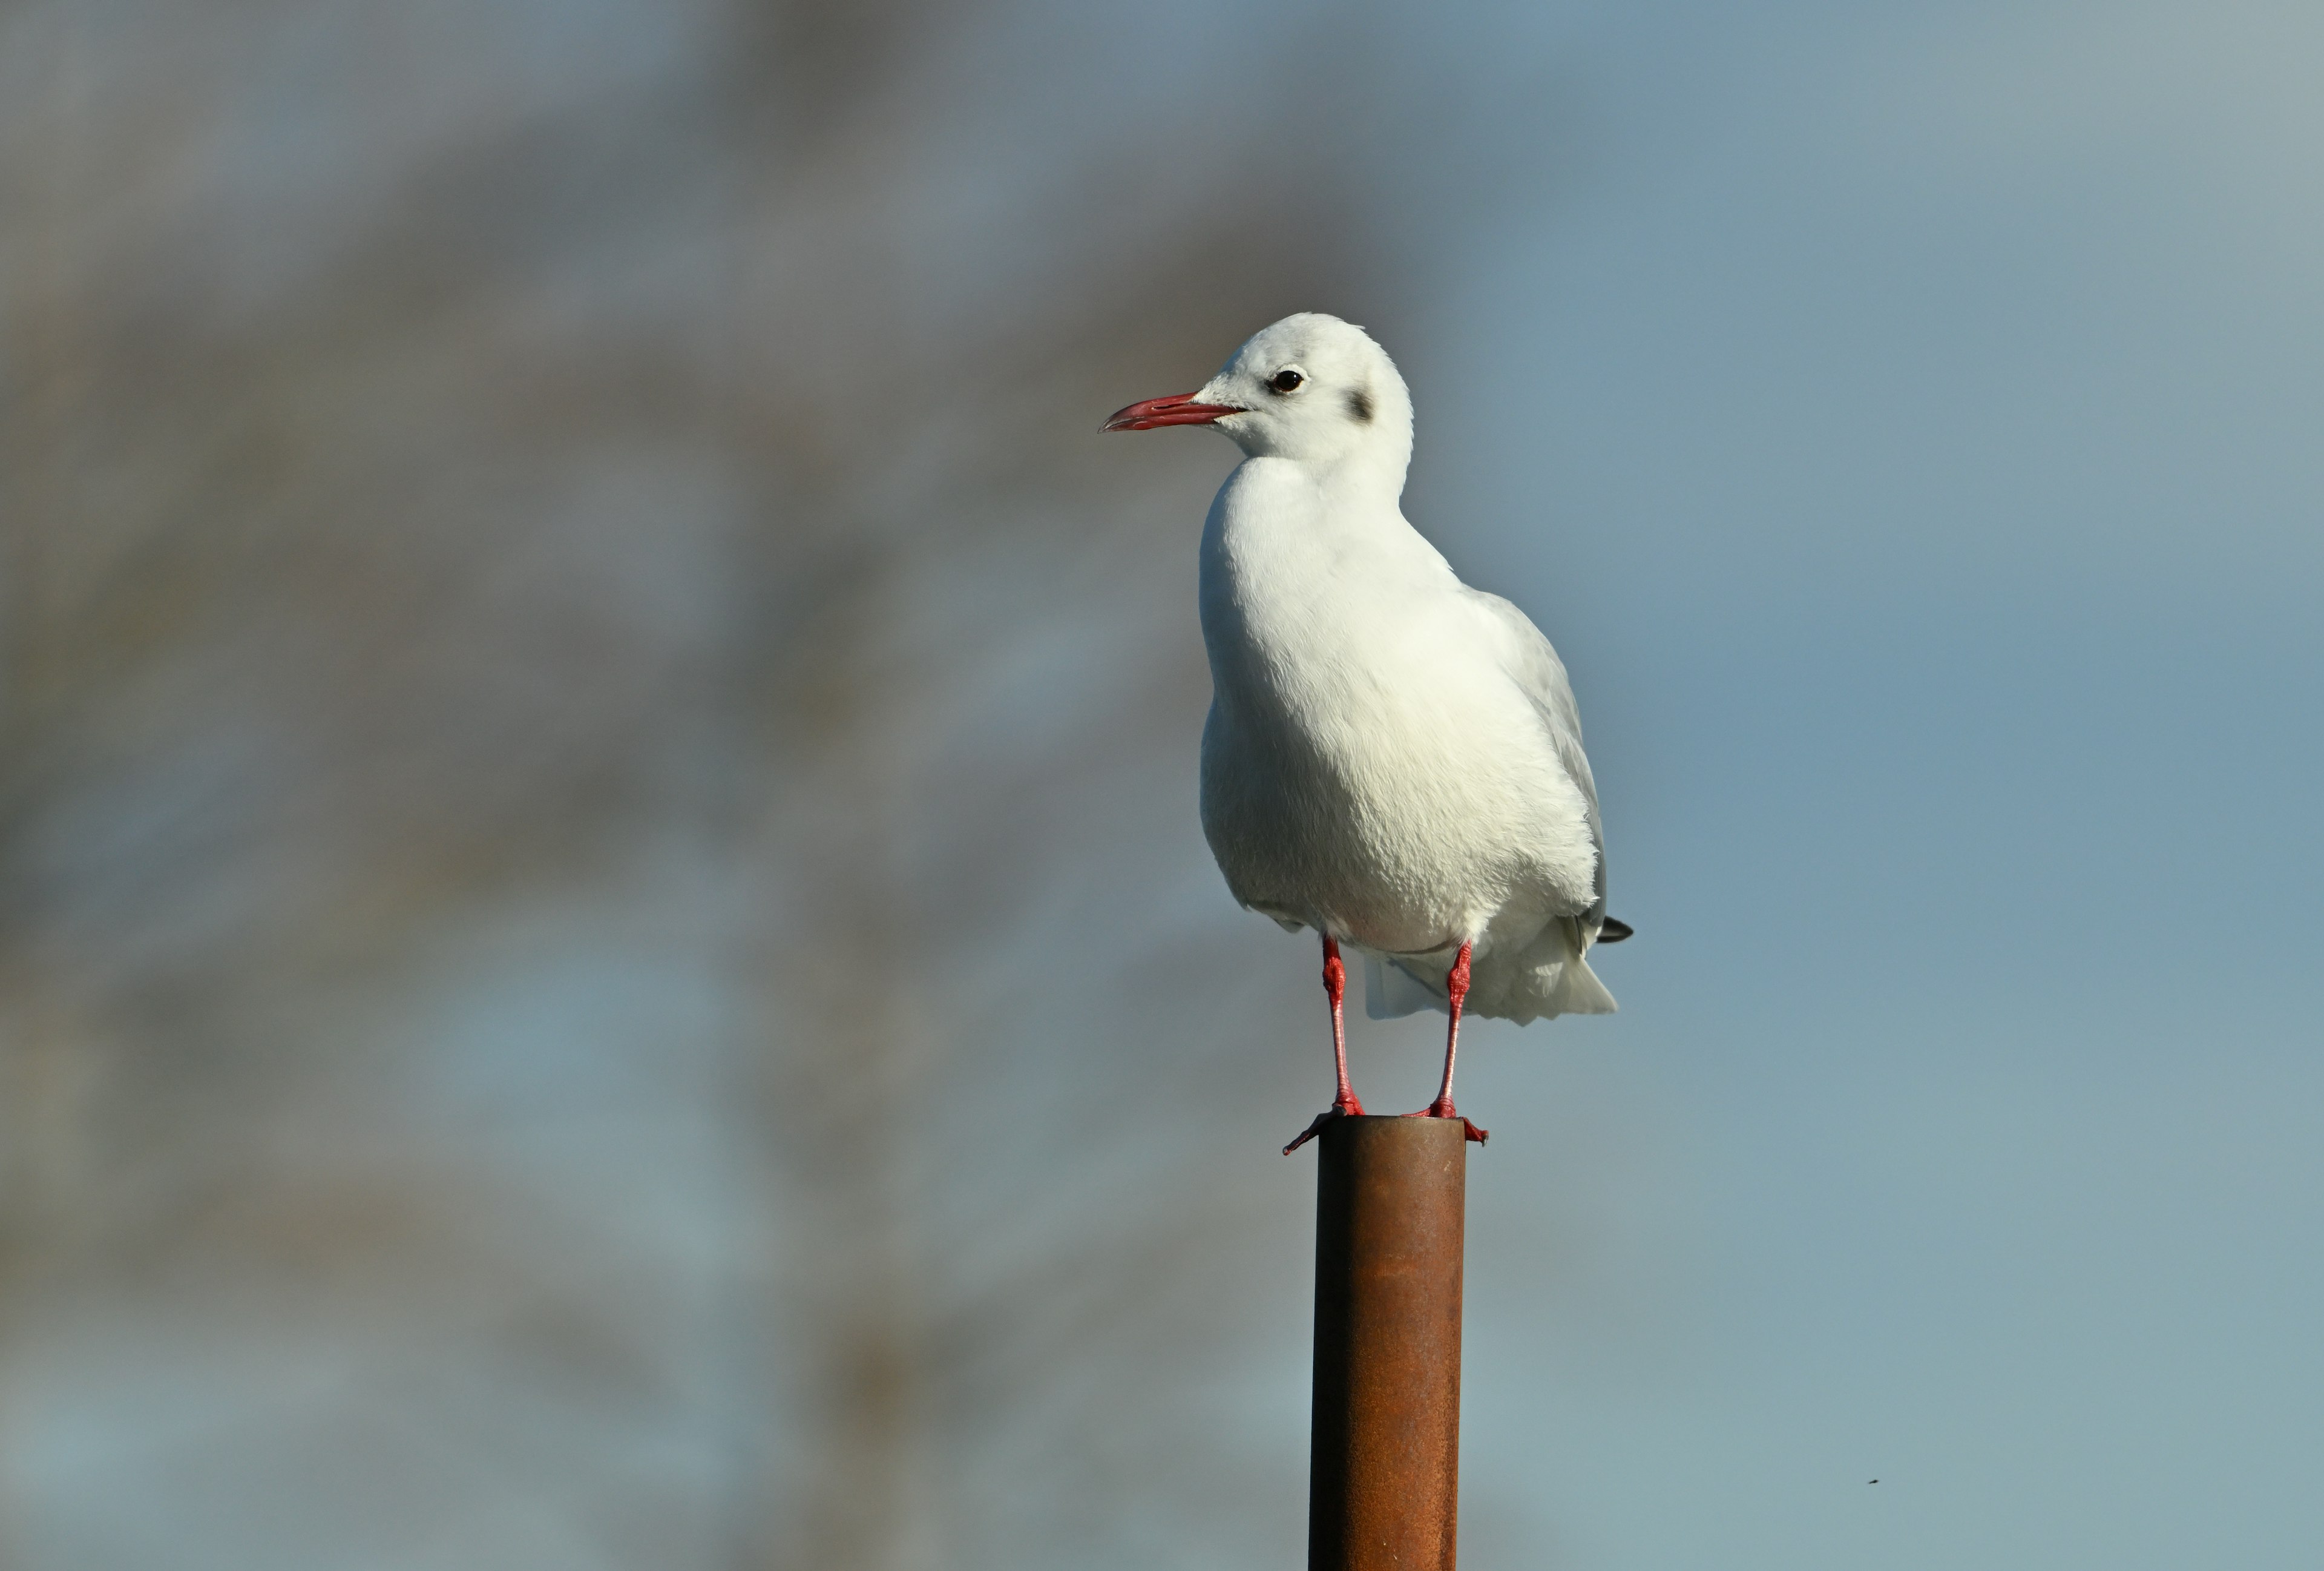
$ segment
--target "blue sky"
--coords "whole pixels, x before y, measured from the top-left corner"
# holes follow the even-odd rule
[[[1415,345],[1391,344],[1419,389],[1420,452],[1407,508],[1471,575],[1532,608],[1575,671],[1610,823],[1614,905],[1641,933],[1602,968],[1626,1006],[1618,1021],[1484,1030],[1464,1060],[1464,1108],[1539,1101],[1556,1134],[1478,1159],[1469,1438],[1472,1564],[1626,1566],[2307,1565],[2324,1548],[2306,1502],[2324,1405],[2317,966],[2323,710],[2324,414],[2324,110],[2311,90],[2324,17],[2292,7],[1786,7],[1613,10],[1547,26],[1529,69],[1563,91],[1543,152],[1435,276]],[[1551,1225],[1503,1187],[1561,1199]]]

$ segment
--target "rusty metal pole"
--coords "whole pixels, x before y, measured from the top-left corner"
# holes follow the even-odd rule
[[[1460,1120],[1365,1116],[1332,1119],[1320,1135],[1309,1553],[1309,1571],[1452,1571],[1455,1562],[1466,1140]]]

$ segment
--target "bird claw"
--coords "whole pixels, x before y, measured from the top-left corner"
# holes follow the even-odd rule
[[[1316,1116],[1306,1130],[1282,1149],[1282,1154],[1287,1156],[1315,1137],[1336,1117],[1364,1116],[1360,1103],[1351,1098],[1347,1104],[1336,1103],[1330,1108]]]
[[[1489,1132],[1480,1128],[1462,1115],[1459,1114],[1451,1103],[1440,1100],[1427,1108],[1402,1115],[1410,1118],[1434,1118],[1457,1119],[1463,1125],[1465,1141],[1483,1145],[1489,1139]]]

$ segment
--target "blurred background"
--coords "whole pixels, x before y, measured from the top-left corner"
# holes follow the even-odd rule
[[[1199,384],[1250,331],[1302,308],[1369,324],[1406,370],[1421,415],[1407,511],[1469,577],[1528,608],[1573,670],[1609,820],[1619,1017],[1473,1031],[1461,1103],[1498,1137],[1471,1161],[1463,1547],[1470,1567],[2312,1566],[2324,1559],[2311,1479],[2324,1435],[2324,967],[2316,960],[2324,760],[2324,10],[2292,3],[1390,6],[633,0],[20,0],[0,18],[0,1565],[17,1569],[1288,1567],[1304,1554],[1312,1159],[1275,1152],[1329,1097],[1328,1041],[1313,947],[1231,906],[1195,826],[1195,535],[1232,449],[1204,432],[1098,438],[1113,407]],[[1382,1111],[1427,1099],[1437,1023],[1355,1023],[1357,1084]]]

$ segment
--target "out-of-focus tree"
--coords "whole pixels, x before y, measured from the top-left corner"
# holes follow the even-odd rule
[[[1349,162],[1357,61],[1295,54],[1221,14],[1097,55],[1069,10],[927,4],[346,7],[276,0],[186,9],[51,0],[0,17],[6,554],[0,592],[0,1488],[9,1565],[917,1566],[1233,1562],[1280,1554],[1299,1517],[1296,1450],[1237,1431],[1253,1328],[1217,1289],[1261,1268],[1275,1235],[1217,1161],[1234,1084],[1185,1039],[1217,1014],[1226,915],[1192,829],[1190,753],[1204,692],[1187,588],[1203,476],[1092,433],[1108,408],[1204,370],[1242,334],[1286,310],[1381,300]]]

